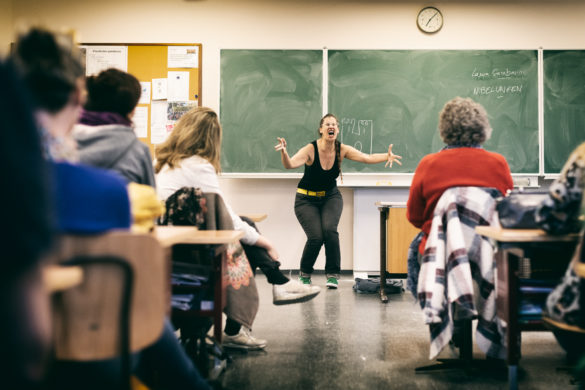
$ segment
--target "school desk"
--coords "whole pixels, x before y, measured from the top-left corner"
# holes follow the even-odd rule
[[[507,323],[506,340],[507,350],[508,380],[510,389],[517,389],[517,368],[520,357],[520,332],[525,331],[540,331],[547,330],[542,321],[523,323],[519,322],[519,292],[520,284],[519,275],[521,271],[520,262],[525,256],[525,252],[531,245],[544,243],[573,246],[578,240],[578,234],[558,235],[551,235],[540,229],[504,229],[487,226],[477,226],[475,230],[479,234],[493,240],[498,248],[496,253],[497,285],[497,290],[496,304],[498,317]],[[550,261],[564,261],[568,265],[570,258],[565,259],[555,258]]]
[[[240,217],[246,217],[248,218],[254,222],[260,222],[266,219],[267,218],[267,214],[263,213],[245,213],[243,214],[239,214]]]

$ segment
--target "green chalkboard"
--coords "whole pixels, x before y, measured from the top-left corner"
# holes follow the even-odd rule
[[[249,173],[263,173],[284,172],[280,158],[280,154],[273,149],[278,137],[285,137],[291,154],[315,138],[318,133],[319,121],[322,115],[323,54],[322,50],[220,50],[220,118],[223,130],[222,155],[222,169],[226,172]]]
[[[545,50],[543,54],[544,84],[544,173],[559,173],[570,154],[576,146],[585,141],[585,51],[579,50]]]
[[[341,140],[368,153],[385,152],[390,143],[394,144],[394,152],[403,156],[403,165],[392,168],[392,172],[413,172],[423,155],[440,150],[444,146],[437,132],[438,115],[444,104],[454,96],[469,97],[485,106],[493,129],[492,138],[483,145],[486,149],[499,152],[505,156],[513,173],[539,173],[537,68],[538,58],[535,50],[372,50],[328,50],[328,110],[337,115],[341,123]],[[343,172],[390,172],[382,165],[368,165],[344,161]]]

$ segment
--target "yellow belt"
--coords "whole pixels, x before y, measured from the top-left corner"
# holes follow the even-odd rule
[[[301,188],[297,188],[297,192],[303,194],[307,195],[312,196],[322,197],[326,195],[326,191],[316,191],[318,192],[306,190]]]

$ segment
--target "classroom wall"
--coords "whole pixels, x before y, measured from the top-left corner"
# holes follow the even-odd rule
[[[258,0],[254,1],[234,0],[55,0],[51,1],[17,0],[6,2],[13,5],[12,20],[4,12],[5,0],[0,0],[3,7],[0,18],[0,46],[5,46],[12,39],[5,34],[8,25],[41,23],[54,28],[67,27],[77,29],[83,42],[172,42],[183,43],[194,42],[203,44],[203,105],[219,109],[219,50],[223,48],[282,49],[320,49],[324,47],[340,49],[488,49],[585,48],[585,36],[577,31],[585,15],[585,2],[577,0],[491,0],[439,1],[432,3],[442,11],[445,21],[443,29],[435,35],[424,35],[415,26],[416,14],[427,1],[355,0]],[[244,212],[267,212],[269,218],[259,224],[260,229],[275,243],[280,252],[284,269],[297,269],[305,237],[293,214],[294,192],[298,179],[223,179],[221,183],[228,199],[236,210]],[[345,204],[339,231],[342,239],[342,269],[352,269],[354,264],[354,189],[342,188]],[[372,251],[363,256],[377,256],[378,225],[358,233],[372,239]],[[407,192],[403,189],[394,192],[390,187],[387,191],[389,198],[396,192],[403,198]],[[322,253],[317,265],[322,269],[324,262]],[[395,145],[394,151],[399,154],[400,146]],[[370,213],[378,213],[373,204]]]
[[[9,49],[9,43],[11,42],[13,34],[13,15],[12,8],[13,0],[0,0],[0,56],[4,56],[8,53]]]

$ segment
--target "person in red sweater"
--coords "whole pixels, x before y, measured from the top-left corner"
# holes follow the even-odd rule
[[[508,190],[513,188],[513,183],[508,163],[502,155],[485,150],[481,145],[490,138],[492,129],[489,123],[487,114],[483,106],[469,98],[456,97],[446,103],[439,115],[439,124],[438,129],[441,137],[446,146],[438,152],[424,156],[415,171],[409,194],[407,205],[407,218],[416,227],[423,231],[424,235],[419,246],[419,253],[423,253],[431,226],[434,209],[439,199],[445,190],[452,187],[465,186],[488,187],[496,188],[504,195]]]

